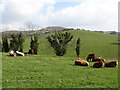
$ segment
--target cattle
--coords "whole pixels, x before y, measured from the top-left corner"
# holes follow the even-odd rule
[[[86,66],[90,65],[89,64],[88,62],[79,58],[79,60],[78,58],[75,62],[75,65]]]
[[[25,56],[24,53],[17,51],[16,52],[17,56]]]
[[[16,56],[16,53],[14,51],[10,51],[10,56]]]
[[[95,54],[89,54],[86,59],[88,60],[86,61],[93,61],[95,58]]]
[[[33,49],[29,49],[28,54],[34,54],[34,50]]]
[[[89,54],[87,58],[86,57],[87,61],[91,61],[94,62],[102,60],[104,63],[105,61],[105,59],[101,57],[96,58],[95,55],[96,54]]]
[[[104,63],[101,59],[100,61],[98,61],[93,64],[93,68],[100,68],[104,67]]]
[[[100,61],[106,62],[105,61],[105,59],[101,57],[100,57],[93,59],[93,62]]]
[[[110,61],[112,62],[107,62],[105,63],[105,67],[116,67],[118,65],[118,61]]]

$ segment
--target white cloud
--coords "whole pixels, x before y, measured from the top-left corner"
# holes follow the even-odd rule
[[[2,4],[0,4],[0,7],[2,7],[2,9],[0,9],[2,12],[3,17],[2,15],[3,23],[2,21],[3,26],[7,26],[6,25],[10,26],[10,28],[14,28],[19,27],[19,26],[27,21],[31,21],[36,22],[36,23],[41,25],[41,27],[44,27],[52,25],[57,25],[67,27],[77,27],[94,30],[117,30],[118,28],[118,1],[120,0],[83,0],[83,2],[76,6],[65,8],[59,11],[55,12],[54,9],[55,8],[54,5],[57,1],[58,0],[7,0]],[[59,1],[60,3],[60,0]],[[44,9],[45,8],[47,9]],[[44,11],[45,10],[47,11]]]
[[[24,22],[28,20],[29,20],[33,19],[31,18],[34,17],[41,11],[42,7],[48,4],[53,4],[56,2],[53,0],[8,0],[4,1],[1,5],[5,7],[2,7],[5,9],[0,10],[0,11],[4,11],[2,13],[2,20],[3,22],[1,23],[6,24],[12,24]]]
[[[118,18],[118,5],[117,7],[118,1],[116,0],[86,0],[85,2],[79,5],[72,7],[67,8],[62,10],[55,13],[53,13],[49,16],[49,20],[46,22],[49,22],[49,24],[65,26],[66,27],[70,27],[68,26],[75,27],[81,27],[93,30],[117,30],[118,26],[117,27],[118,20],[117,22]]]

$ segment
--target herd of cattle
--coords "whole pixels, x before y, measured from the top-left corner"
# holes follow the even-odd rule
[[[118,61],[115,61],[105,62],[105,59],[101,57],[95,58],[95,54],[89,54],[87,58],[86,57],[87,61],[83,60],[80,58],[79,58],[75,61],[75,65],[85,66],[89,66],[89,61],[96,62],[93,64],[93,68],[97,68],[108,67],[116,67],[118,65]]]
[[[105,62],[105,59],[101,57],[96,58],[95,55],[96,54],[89,54],[87,58],[86,57],[87,61],[83,60],[80,58],[79,58],[75,61],[75,65],[85,66],[89,66],[89,61],[95,62],[93,65],[94,68],[98,68],[107,67],[116,67],[118,65],[118,61]],[[17,51],[16,52],[12,51],[10,52],[10,56],[25,56],[26,52],[25,54],[21,52]],[[35,52],[32,50],[28,50],[30,51],[26,54],[32,54]]]

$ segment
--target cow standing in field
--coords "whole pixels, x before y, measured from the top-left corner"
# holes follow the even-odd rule
[[[101,59],[104,63],[105,61],[105,59],[101,57],[96,58],[95,55],[96,54],[89,54],[87,58],[86,57],[87,61],[97,62],[95,61],[101,61]]]
[[[118,61],[110,61],[112,62],[107,62],[105,63],[105,67],[116,67],[118,65]]]
[[[75,62],[75,65],[86,66],[90,65],[89,64],[88,62],[79,58],[79,60],[78,58]]]
[[[87,61],[93,61],[95,58],[95,54],[89,54],[87,58],[86,57]]]

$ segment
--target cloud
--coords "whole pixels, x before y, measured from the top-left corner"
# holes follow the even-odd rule
[[[117,27],[118,20],[117,22],[118,18],[118,11],[117,9],[118,5],[117,7],[118,1],[116,0],[86,0],[86,1],[79,5],[72,7],[67,8],[62,10],[55,13],[53,13],[49,16],[49,20],[46,22],[50,22],[48,23],[54,25],[59,25],[67,27],[81,27],[93,30],[117,30],[118,26]]]
[[[42,7],[43,7],[48,4],[53,4],[56,2],[53,0],[7,0],[3,2],[0,4],[0,7],[1,5],[2,9],[0,9],[1,12],[2,10],[2,24],[8,24],[8,25],[10,24],[15,26],[15,24],[22,23],[28,20],[32,20],[32,18],[36,16],[41,11]]]
[[[2,21],[3,26],[7,26],[6,25],[10,26],[10,28],[14,28],[19,27],[27,21],[31,21],[37,23],[35,24],[39,24],[42,28],[44,27],[56,25],[58,26],[69,27],[76,27],[88,29],[93,30],[117,30],[118,28],[118,1],[120,0],[82,0],[82,2],[75,6],[70,6],[57,11],[57,6],[56,7],[54,6],[57,1],[58,3],[58,0],[7,0],[0,4],[0,7],[2,7],[0,10],[2,13]],[[54,10],[55,8],[56,10]],[[60,0],[59,1],[60,3]]]

